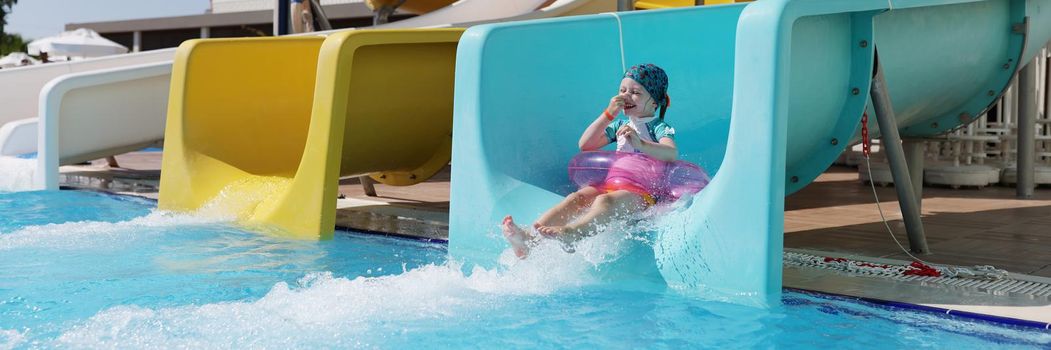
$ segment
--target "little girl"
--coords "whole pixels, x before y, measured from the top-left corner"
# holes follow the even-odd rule
[[[662,69],[652,64],[642,64],[631,67],[625,74],[620,84],[619,94],[611,98],[609,105],[583,133],[578,144],[582,152],[598,150],[615,141],[619,152],[630,152],[643,153],[653,158],[669,162],[676,160],[678,153],[674,140],[674,129],[664,122],[664,116],[670,102],[667,92],[669,78]],[[637,213],[656,203],[652,189],[653,185],[632,174],[638,165],[632,164],[637,157],[621,157],[613,164],[604,184],[585,187],[569,195],[561,202],[544,213],[533,225],[533,229],[543,237],[558,239],[567,243],[571,243],[594,233],[596,227],[612,222],[615,213]],[[525,258],[538,236],[519,227],[510,216],[506,216],[502,224],[503,233],[519,258]],[[615,118],[622,110],[627,118]],[[584,214],[569,222],[584,209],[588,209]],[[659,109],[659,117],[654,115]]]

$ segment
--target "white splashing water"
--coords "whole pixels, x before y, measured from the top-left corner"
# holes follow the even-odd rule
[[[508,249],[500,258],[498,267],[491,269],[476,267],[468,273],[456,262],[427,266],[392,276],[347,278],[334,277],[330,272],[310,273],[294,285],[278,283],[263,297],[256,301],[226,302],[155,309],[126,305],[110,308],[74,325],[44,347],[67,348],[212,348],[222,344],[235,344],[239,347],[277,347],[300,346],[307,343],[355,345],[350,342],[371,337],[369,331],[388,324],[435,320],[508,306],[508,299],[520,296],[542,296],[568,289],[576,289],[600,281],[593,272],[602,265],[619,258],[632,238],[614,234],[601,234],[578,243],[574,254],[565,253],[557,241],[544,241],[534,248],[528,260],[518,260]],[[0,236],[0,251],[29,246],[75,249],[115,245],[158,232],[153,228],[226,222],[255,207],[259,199],[229,202],[230,195],[221,195],[201,210],[187,215],[156,210],[145,216],[117,223],[88,221],[25,227]],[[9,343],[19,346],[25,336],[18,332],[5,335]],[[262,188],[267,192],[279,189],[279,184]]]
[[[24,333],[14,330],[8,330],[0,329],[0,350],[13,349],[26,341],[26,337]]]
[[[229,186],[200,209],[187,213],[180,213],[161,210],[152,210],[148,215],[118,222],[92,221],[80,221],[28,226],[9,232],[0,234],[0,251],[29,247],[47,247],[51,249],[90,249],[96,247],[117,244],[133,239],[143,238],[153,232],[161,232],[152,229],[190,225],[224,224],[244,218],[267,196],[279,190],[283,184],[279,182],[264,181],[261,186],[254,186],[255,192],[235,191],[237,188]]]
[[[0,156],[0,192],[10,192],[23,191],[31,189],[34,174],[36,166],[36,159],[23,159],[11,157]]]
[[[54,249],[86,249],[122,243],[132,239],[141,238],[150,232],[149,228],[160,228],[187,225],[200,225],[222,223],[222,219],[193,215],[177,214],[164,211],[154,210],[148,215],[120,222],[84,221],[28,226],[0,235],[0,251],[29,247],[46,247]]]
[[[291,179],[279,177],[249,177],[232,182],[224,187],[219,193],[199,208],[195,215],[227,220],[246,220],[252,217],[261,205],[266,205],[267,200],[274,203],[273,199],[285,192],[291,184]]]
[[[518,260],[508,249],[500,258],[498,267],[491,269],[476,267],[468,274],[458,262],[422,267],[391,276],[376,277],[338,278],[327,272],[309,274],[292,286],[281,281],[259,300],[154,309],[131,306],[122,306],[105,310],[68,330],[54,341],[53,347],[124,348],[147,348],[162,345],[168,348],[211,348],[221,344],[236,344],[235,347],[266,348],[300,347],[306,344],[323,344],[342,347],[382,342],[376,335],[387,325],[451,319],[477,312],[491,312],[507,306],[521,296],[541,296],[596,283],[598,279],[590,273],[607,258],[615,257],[618,244],[608,244],[616,239],[589,239],[579,244],[576,254],[565,253],[556,242],[546,241],[537,246],[527,260]]]

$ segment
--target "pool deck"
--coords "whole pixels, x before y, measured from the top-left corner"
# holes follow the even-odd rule
[[[1012,272],[1012,276],[1043,283],[1051,283],[1051,189],[1039,188],[1031,200],[1015,199],[1015,188],[997,187],[953,189],[925,186],[923,193],[923,218],[929,246],[933,253],[918,257],[932,263],[966,266],[989,265]],[[904,262],[912,260],[892,240],[877,211],[871,188],[860,182],[855,168],[833,166],[809,186],[785,199],[785,250],[807,252],[811,254],[876,262]],[[881,278],[854,276],[822,269],[785,267],[783,284],[787,287],[872,299],[915,304],[945,310],[953,310],[1051,324],[1051,299],[1015,293],[989,292],[973,288],[941,286],[919,281],[898,281]],[[376,197],[367,196],[357,179],[344,179],[340,185],[340,193],[346,197],[338,201],[337,227],[442,241],[448,238],[449,173],[447,169],[423,184],[407,187],[375,185]],[[101,159],[87,166],[62,166],[63,186],[106,190],[111,192],[155,198],[160,166],[160,152],[137,152],[116,157],[122,169],[109,169]],[[876,187],[881,205],[898,240],[908,247],[894,187]]]

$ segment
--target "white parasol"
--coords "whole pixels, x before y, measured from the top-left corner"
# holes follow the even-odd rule
[[[59,56],[76,57],[94,57],[125,53],[128,52],[128,48],[107,39],[92,30],[84,28],[80,28],[73,31],[64,32],[56,36],[48,37],[32,41],[28,45],[29,54],[34,55],[38,55],[42,52],[46,52],[51,57]]]

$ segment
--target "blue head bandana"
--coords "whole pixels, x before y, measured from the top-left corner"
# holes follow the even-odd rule
[[[664,70],[653,64],[640,64],[631,67],[625,74],[624,77],[632,79],[641,84],[657,103],[661,110],[660,117],[663,118],[665,111],[670,105],[670,99],[667,94],[668,84],[668,77]]]

